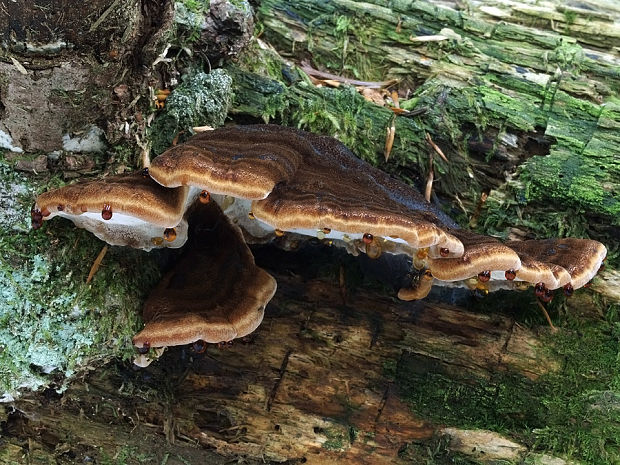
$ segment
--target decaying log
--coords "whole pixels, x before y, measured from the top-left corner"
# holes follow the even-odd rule
[[[128,434],[128,445],[145,434],[149,441],[162,441],[157,454],[166,442],[193,443],[223,455],[299,463],[409,463],[398,454],[410,444],[426,443],[442,433],[440,425],[419,418],[399,395],[394,376],[431,372],[468,382],[479,379],[491,380],[500,371],[534,379],[559,367],[557,360],[545,353],[537,334],[516,324],[510,316],[469,311],[439,302],[404,303],[387,293],[349,286],[345,300],[337,278],[308,276],[294,257],[282,258],[282,252],[271,250],[280,269],[273,270],[280,288],[267,309],[264,322],[249,341],[237,342],[225,349],[210,346],[204,354],[195,354],[188,348],[169,349],[163,357],[144,370],[131,369],[126,365],[90,374],[83,383],[75,383],[61,396],[51,395],[42,406],[28,398],[15,403],[16,413],[6,421],[12,448],[28,437],[34,449],[61,450],[76,457],[93,453],[94,444],[108,453],[122,434]]]

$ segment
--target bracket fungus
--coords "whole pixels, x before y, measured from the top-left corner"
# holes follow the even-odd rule
[[[276,290],[275,280],[256,265],[245,241],[263,242],[284,236],[308,236],[340,245],[356,255],[360,250],[374,259],[383,253],[408,254],[417,272],[411,286],[400,290],[399,297],[405,300],[424,299],[433,285],[462,286],[483,290],[535,288],[535,293],[544,301],[550,300],[552,290],[562,287],[568,296],[595,276],[606,255],[605,246],[589,239],[555,239],[505,242],[463,230],[413,188],[366,164],[336,139],[276,125],[251,125],[220,128],[199,134],[157,156],[143,175],[135,174],[75,184],[39,195],[32,213],[33,229],[55,215],[65,216],[111,244],[145,248],[182,245],[187,235],[187,218],[191,215],[189,249],[148,298],[144,308],[145,329],[134,337],[134,344],[143,352],[152,347],[190,343],[225,342],[252,332],[261,322],[264,308]]]
[[[67,218],[74,222],[77,226],[88,230],[104,241],[112,245],[128,246],[149,250],[155,247],[181,247],[187,239],[187,223],[183,217],[188,205],[188,187],[166,189],[149,178],[137,173],[126,175],[112,176],[90,181],[80,182],[43,193],[37,199],[31,213],[33,229],[37,229],[42,226],[43,220],[49,220],[56,216]]]
[[[276,281],[271,275],[255,265],[254,258],[238,227],[232,224],[215,203],[203,204],[197,203],[190,215],[191,222],[188,245],[183,255],[152,292],[144,305],[143,312],[145,328],[134,337],[133,342],[136,347],[143,348],[189,344],[199,341],[214,343],[224,342],[248,335],[255,330],[262,321],[265,307],[276,291]]]
[[[246,209],[241,216],[237,210],[236,217],[245,225],[247,217],[261,221],[265,230],[280,235],[284,232],[289,232],[332,239],[359,239],[381,237],[385,240],[415,248],[429,248],[431,256],[440,256],[440,251],[449,256],[460,256],[463,251],[461,242],[450,233],[452,221],[427,203],[418,192],[357,158],[350,150],[336,139],[276,125],[250,125],[224,128],[198,134],[185,143],[171,148],[154,159],[149,169],[151,177],[165,186],[174,187],[186,183],[214,193],[239,198]],[[228,206],[222,208],[228,214]]]

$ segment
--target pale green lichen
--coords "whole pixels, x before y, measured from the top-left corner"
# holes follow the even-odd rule
[[[151,129],[149,135],[152,140],[152,146],[155,154],[159,154],[172,145],[173,139],[181,134],[181,141],[193,134],[192,127],[205,125],[216,127],[223,125],[226,118],[232,96],[231,88],[233,79],[222,69],[216,69],[208,73],[197,71],[190,72],[183,77],[183,82],[177,86],[166,100],[164,112],[158,116]]]
[[[129,356],[132,352],[131,337],[140,326],[139,310],[145,292],[152,287],[159,275],[154,256],[134,250],[111,248],[98,274],[90,285],[84,284],[90,266],[104,244],[87,232],[76,228],[70,222],[56,219],[47,223],[38,231],[31,231],[29,210],[37,191],[36,182],[14,171],[9,163],[0,158],[0,207],[3,213],[0,217],[0,360],[0,401],[7,401],[18,396],[21,390],[50,386],[61,391],[68,378],[97,361],[116,356]]]

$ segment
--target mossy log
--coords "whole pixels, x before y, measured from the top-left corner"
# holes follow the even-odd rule
[[[392,292],[358,277],[365,257],[351,258],[317,249],[306,255],[284,253],[274,248],[256,248],[257,262],[277,278],[280,287],[253,339],[225,349],[210,348],[202,355],[185,348],[172,349],[144,371],[118,360],[102,367],[96,359],[130,350],[140,302],[158,276],[159,258],[112,248],[91,285],[81,282],[102,244],[65,223],[34,234],[27,230],[27,210],[41,178],[32,177],[18,204],[1,199],[19,219],[3,222],[2,253],[13,251],[0,270],[16,291],[9,300],[16,313],[3,321],[5,333],[14,333],[14,321],[33,322],[19,337],[39,361],[60,342],[53,337],[84,339],[74,353],[88,344],[90,373],[66,387],[61,369],[40,375],[52,386],[41,394],[27,394],[0,410],[0,463],[226,463],[230,460],[326,463],[529,463],[563,463],[545,453],[599,465],[620,461],[620,393],[619,305],[611,299],[616,274],[607,273],[607,298],[584,290],[568,301],[558,295],[548,310],[559,331],[550,330],[530,293],[492,295],[480,301],[468,295],[449,305],[452,294],[433,294],[423,303],[399,303]],[[260,40],[247,54],[225,68],[232,78],[234,96],[229,115],[240,122],[261,118],[337,136],[362,157],[412,184],[423,185],[430,167],[427,132],[449,157],[448,164],[434,157],[435,193],[452,201],[448,210],[464,224],[475,223],[481,193],[490,191],[489,208],[478,217],[479,228],[504,236],[520,227],[529,235],[590,235],[605,241],[614,260],[618,222],[619,83],[617,5],[601,2],[587,11],[558,4],[554,11],[516,1],[458,11],[446,2],[313,1],[283,2],[264,0],[258,4]],[[407,117],[368,102],[351,85],[333,89],[313,85],[295,66],[308,57],[314,67],[360,79],[397,78],[402,107],[421,111]],[[0,166],[5,193],[22,183],[5,160]],[[0,346],[0,374],[10,377],[14,351]],[[141,109],[155,118],[149,134],[151,144],[168,110],[146,112],[149,102]],[[395,124],[395,144],[388,161],[384,156],[386,129]],[[46,331],[49,315],[79,324]],[[106,95],[130,114],[134,103],[115,97],[110,83]],[[264,41],[295,62],[284,62]],[[103,13],[119,2],[100,2]],[[43,370],[48,364],[32,362],[32,371]],[[428,35],[444,36],[439,41],[419,40]],[[89,315],[82,324],[75,309]],[[136,86],[137,95],[149,94]]]
[[[523,2],[489,2],[476,6],[460,7],[437,1],[367,1],[336,0],[332,2],[264,0],[257,10],[263,28],[261,38],[298,64],[307,59],[316,68],[356,79],[379,81],[396,79],[402,107],[426,110],[418,117],[394,116],[388,109],[369,118],[366,113],[354,113],[360,106],[342,107],[333,104],[309,103],[299,84],[288,95],[303,101],[300,105],[285,103],[283,112],[289,121],[310,128],[327,129],[351,143],[355,151],[391,171],[421,170],[423,175],[429,170],[428,147],[423,133],[428,132],[448,156],[450,163],[435,160],[435,170],[439,172],[437,187],[440,191],[463,199],[470,216],[481,193],[493,190],[488,205],[511,212],[490,214],[484,221],[497,232],[511,223],[528,226],[517,210],[532,202],[542,211],[558,211],[584,219],[613,236],[620,225],[620,175],[618,130],[620,126],[620,62],[617,55],[620,34],[618,6],[612,2],[581,2],[578,7],[565,6],[559,1],[539,6]],[[392,124],[397,128],[394,149],[388,163],[381,161],[387,128]],[[557,217],[537,231],[546,234],[558,227]],[[577,223],[559,227],[563,232],[585,232]],[[255,105],[254,111],[268,114],[271,109]],[[602,232],[586,231],[595,236]]]
[[[166,457],[182,457],[194,463],[207,459],[219,464],[212,450],[223,456],[292,463],[405,464],[428,459],[427,444],[442,444],[438,457],[454,459],[460,455],[450,451],[449,440],[439,439],[457,433],[444,431],[442,422],[427,420],[411,409],[406,396],[419,396],[436,381],[424,381],[430,372],[463,387],[483,383],[488,390],[511,389],[500,375],[510,374],[531,383],[560,369],[560,359],[545,348],[540,333],[522,327],[508,314],[472,312],[440,302],[405,303],[395,300],[389,293],[339,280],[328,250],[305,250],[330,271],[317,266],[309,270],[293,255],[269,247],[258,251],[258,260],[272,267],[280,287],[266,314],[265,321],[249,341],[238,341],[226,349],[210,346],[204,354],[195,354],[188,348],[174,348],[145,370],[131,369],[129,363],[112,365],[87,375],[82,383],[74,383],[61,396],[51,390],[19,400],[3,416],[4,452],[0,453],[0,463],[48,463],[53,456],[61,463],[81,463],[87,456],[99,460],[131,451],[150,463],[159,463]],[[488,433],[486,440],[476,445],[484,450],[502,438]],[[487,401],[510,411],[502,394]],[[355,261],[344,257],[343,270],[355,274]],[[509,442],[517,451],[514,460],[527,454],[525,446]],[[421,385],[419,390],[402,387],[403,380]]]

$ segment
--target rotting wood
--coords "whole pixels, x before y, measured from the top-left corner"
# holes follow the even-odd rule
[[[340,280],[310,279],[275,271],[280,288],[266,312],[265,319],[250,342],[239,342],[224,350],[211,345],[205,354],[193,354],[186,348],[174,348],[145,370],[122,369],[90,374],[84,384],[74,384],[61,396],[55,396],[34,408],[28,398],[14,404],[22,414],[21,431],[11,429],[10,444],[19,444],[21,435],[33,436],[44,451],[65,447],[69,453],[85,454],[90,443],[107,449],[117,442],[116,435],[125,430],[130,443],[139,436],[152,441],[166,437],[182,450],[189,440],[222,454],[277,461],[305,459],[305,463],[343,463],[370,464],[407,463],[397,457],[400,449],[408,444],[429,441],[441,427],[417,417],[399,397],[398,388],[384,366],[389,363],[399,363],[403,356],[418,369],[464,378],[491,378],[499,370],[534,379],[558,366],[557,361],[544,354],[534,333],[522,328],[517,331],[511,318],[500,314],[486,315],[432,302],[407,303],[396,301],[391,296],[351,288],[347,305],[340,304]]]

